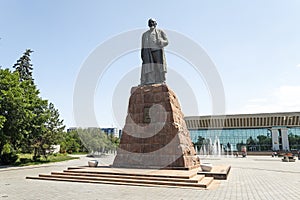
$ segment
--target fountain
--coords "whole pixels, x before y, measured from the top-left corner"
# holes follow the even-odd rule
[[[201,147],[199,151],[198,150],[197,146],[195,146],[196,152],[200,154],[197,154],[206,157],[211,157],[209,156],[216,157],[220,157],[224,154],[224,150],[222,148],[220,142],[220,140],[217,135],[214,140],[214,141],[210,138],[206,139]],[[227,150],[227,155],[228,153],[228,148]]]
[[[213,151],[213,155],[214,157],[218,155],[217,141],[215,138],[214,143],[212,147]]]
[[[210,160],[210,156],[215,157],[220,157],[225,154],[225,149],[227,152],[227,158],[230,150],[228,149],[231,149],[231,155],[232,153],[232,147],[228,142],[228,146],[224,145],[226,146],[221,145],[220,140],[216,135],[214,141],[210,138],[204,140],[201,146],[199,152],[199,154],[200,160],[202,156],[204,162],[201,162],[200,166],[202,170],[198,172],[198,174],[202,174],[204,175],[209,174],[209,176],[213,176],[216,179],[223,179],[223,180],[227,179],[227,176],[230,170],[231,166],[227,166],[223,169],[219,169],[220,166],[217,167],[208,162],[206,162]],[[213,174],[217,168],[219,171],[218,172],[218,173]],[[199,147],[195,147],[196,150]],[[223,175],[219,175],[223,173]],[[224,176],[221,178],[219,177]]]
[[[217,150],[218,156],[219,157],[221,157],[222,154],[222,150],[219,138],[217,138],[217,144],[218,152]]]
[[[225,155],[225,150],[222,144],[221,146],[220,144],[221,152],[220,151],[221,155]]]
[[[206,146],[204,144],[203,149],[203,155],[206,156],[207,156]]]

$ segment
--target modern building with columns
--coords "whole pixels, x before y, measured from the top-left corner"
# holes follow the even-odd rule
[[[297,135],[300,136],[300,112],[285,112],[283,113],[272,113],[250,114],[221,115],[203,116],[193,116],[185,117],[186,124],[190,132],[191,138],[193,142],[197,142],[199,136],[200,136],[206,139],[214,140],[218,138],[223,147],[224,146],[228,145],[232,146],[233,150],[237,150],[237,145],[242,143],[245,144],[250,137],[254,139],[262,135],[272,139],[272,145],[270,150],[280,150],[287,151],[291,150],[289,143],[289,134]],[[260,149],[252,149],[256,151]]]

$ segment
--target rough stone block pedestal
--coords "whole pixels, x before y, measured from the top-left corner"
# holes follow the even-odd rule
[[[112,167],[140,168],[173,169],[190,169],[199,167],[200,163],[199,159],[196,155],[191,139],[184,120],[184,116],[182,112],[177,98],[174,92],[165,84],[154,84],[135,87],[131,88],[131,95],[129,101],[128,112],[125,125],[123,130],[119,148]]]

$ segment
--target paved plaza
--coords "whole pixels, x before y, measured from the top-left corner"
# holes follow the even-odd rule
[[[257,199],[272,199],[276,200],[283,199],[285,200],[300,199],[300,160],[293,163],[289,163],[281,162],[281,158],[275,158],[263,156],[249,156],[245,158],[224,157],[220,158],[216,157],[206,158],[202,158],[200,162],[208,162],[215,165],[228,164],[232,166],[228,179],[224,181],[218,181],[216,186],[208,190],[200,189],[188,189],[161,187],[149,187],[133,186],[79,183],[46,181],[24,179],[27,176],[38,176],[39,172],[49,174],[53,171],[61,171],[65,169],[69,166],[79,166],[86,165],[89,158],[81,156],[79,160],[74,160],[58,163],[36,166],[8,168],[0,168],[0,200],[5,199],[14,199],[19,200],[24,199],[28,200],[61,199],[77,199],[106,200],[110,199],[135,200],[148,200],[168,199],[177,200],[200,199],[216,199],[220,200],[231,199]],[[114,156],[98,158],[101,165],[108,165],[112,163]]]

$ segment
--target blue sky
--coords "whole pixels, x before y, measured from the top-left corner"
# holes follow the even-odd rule
[[[43,1],[33,0],[0,0],[0,65],[4,68],[10,68],[28,47],[34,51],[31,57],[34,68],[34,78],[43,98],[48,99],[56,105],[67,126],[76,126],[73,116],[73,96],[76,80],[82,66],[91,53],[104,42],[119,34],[141,28],[147,30],[147,21],[151,16],[157,19],[159,28],[175,31],[186,36],[202,47],[214,62],[223,84],[226,101],[226,113],[248,113],[300,111],[300,36],[300,11],[300,1],[294,0],[281,1],[277,0],[262,0],[245,1],[241,0],[215,1],[138,1],[54,0]],[[141,62],[138,50],[122,56],[112,62],[105,74],[99,80],[95,94],[95,111],[98,124],[88,124],[92,126],[99,126],[104,127],[112,125],[122,127],[125,119],[130,87],[139,84],[139,73]],[[182,108],[186,116],[212,114],[211,96],[203,77],[196,76],[189,63],[168,51],[166,46],[166,53],[169,71],[167,78],[167,83],[177,94],[181,102]],[[197,105],[193,106],[193,101],[189,101],[189,95],[185,95],[185,84],[189,85],[195,97]],[[118,83],[127,78],[130,83],[124,88],[119,88]],[[186,83],[181,84],[181,77]],[[170,41],[171,45],[177,41]],[[141,38],[136,38],[139,43]],[[129,74],[135,74],[134,78]]]

